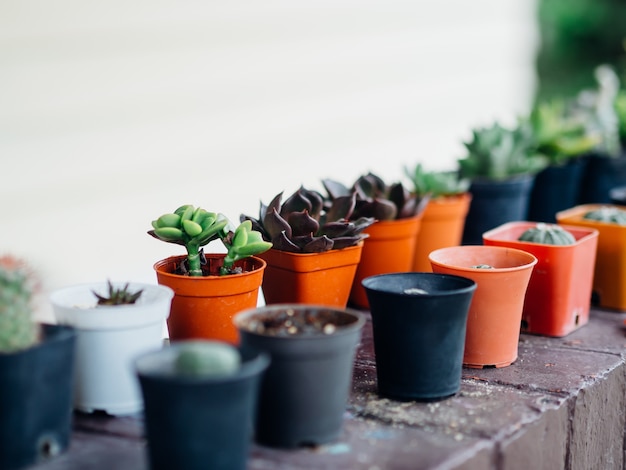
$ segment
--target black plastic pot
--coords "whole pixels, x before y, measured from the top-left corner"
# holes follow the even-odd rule
[[[555,213],[577,205],[583,177],[587,162],[585,158],[570,159],[565,165],[549,166],[537,174],[530,194],[528,216],[522,220],[539,222],[556,223]]]
[[[169,347],[142,355],[134,362],[141,387],[144,400],[145,430],[148,443],[148,459],[151,470],[193,470],[197,469],[238,470],[245,469],[253,430],[253,422],[258,392],[259,379],[269,363],[267,355],[245,348],[241,349],[242,363],[240,370],[233,375],[204,378],[182,377],[173,373],[173,364],[178,350],[185,342],[179,342]]]
[[[433,401],[451,396],[458,392],[460,386],[467,320],[470,304],[477,285],[472,279],[452,275],[420,272],[385,274],[369,277],[362,282],[367,294],[371,310],[379,396],[400,400]]]
[[[578,204],[609,203],[611,202],[610,192],[613,188],[626,185],[626,155],[622,155],[618,157],[613,157],[603,154],[595,154],[587,157],[587,163],[585,173],[581,185],[581,190],[579,195]]]
[[[350,310],[300,304],[286,305],[275,305],[250,310],[239,314],[235,317],[235,323],[240,333],[242,344],[269,352],[272,361],[262,380],[256,426],[256,441],[267,446],[290,448],[307,445],[317,445],[332,441],[338,437],[342,428],[344,414],[351,386],[354,357],[365,320],[361,313]],[[333,334],[315,333],[275,336],[251,332],[249,328],[252,322],[282,314],[288,310],[312,316],[327,315],[332,317],[337,326]]]
[[[72,389],[74,366],[75,343],[76,339],[74,329],[70,327],[54,325],[42,325],[43,338],[40,343],[26,350],[14,353],[4,354],[0,353],[0,468],[4,470],[19,469],[51,458],[65,451],[70,444],[72,420]]]
[[[525,220],[527,215],[530,192],[534,181],[534,175],[525,175],[504,181],[476,180],[471,183],[469,191],[472,195],[472,199],[465,222],[462,244],[467,245],[482,245],[482,234],[489,230],[507,222]]]
[[[610,203],[615,205],[619,205],[626,206],[626,186],[619,186],[610,190]]]

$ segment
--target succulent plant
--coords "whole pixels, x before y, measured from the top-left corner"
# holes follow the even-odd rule
[[[202,378],[227,375],[235,373],[240,367],[241,363],[241,358],[237,349],[229,344],[215,341],[187,341],[181,344],[177,353],[174,364],[174,370],[176,374],[188,377]]]
[[[618,130],[620,138],[621,146],[626,148],[626,89],[622,89],[618,94],[615,101],[615,108],[618,120]]]
[[[328,194],[330,204],[341,198],[356,196],[354,209],[351,216],[357,218],[366,217],[378,220],[393,220],[407,218],[415,216],[422,212],[431,195],[422,195],[410,192],[399,182],[387,185],[382,178],[370,172],[359,177],[352,186],[348,187],[341,183],[330,179],[325,179],[321,181]]]
[[[233,229],[229,220],[222,214],[207,211],[201,208],[190,205],[183,205],[171,213],[164,214],[152,222],[153,230],[148,231],[148,234],[160,240],[185,246],[187,253],[187,269],[189,276],[202,276],[203,252],[201,248],[213,240],[220,239],[226,248],[227,252],[219,274],[224,275],[238,272],[234,265],[236,261],[264,252],[271,248],[272,244],[263,240],[261,233],[253,230],[251,222],[243,222],[237,227]]]
[[[583,155],[591,150],[600,143],[600,135],[592,132],[588,129],[580,113],[576,114],[570,111],[565,100],[556,99],[540,103],[534,108],[529,118],[533,131],[537,152],[547,158],[550,164],[555,165],[562,164],[570,159]]]
[[[129,284],[127,283],[121,288],[115,288],[110,281],[107,281],[108,287],[108,296],[101,295],[94,291],[93,292],[97,299],[97,305],[106,306],[110,306],[134,304],[142,294],[143,290],[132,292],[128,291]]]
[[[479,265],[475,265],[471,266],[471,268],[476,269],[494,269],[494,267],[490,265],[486,264],[477,264]]]
[[[538,223],[534,226],[524,231],[518,239],[520,241],[524,241],[543,244],[556,245],[569,245],[573,244],[577,241],[572,234],[560,226],[555,224]]]
[[[23,261],[10,256],[2,256],[0,260],[0,353],[9,353],[29,348],[37,342],[39,337],[39,327],[33,318],[32,303],[32,298],[36,284],[33,273]]]
[[[512,129],[505,128],[496,122],[490,127],[473,129],[472,134],[472,140],[464,143],[468,155],[458,161],[461,178],[475,179],[479,178],[491,180],[503,180],[520,175],[536,173],[547,166],[547,159],[543,156],[535,153],[532,131],[528,123],[520,122],[518,126]]]
[[[461,194],[469,190],[470,180],[466,178],[460,178],[458,171],[426,171],[419,162],[412,170],[405,166],[405,173],[413,185],[413,192],[422,197],[428,195],[432,198],[443,197]]]
[[[295,253],[315,253],[354,246],[368,236],[362,231],[374,222],[373,218],[362,217],[353,219],[356,198],[355,194],[340,197],[325,206],[323,196],[317,191],[307,189],[302,186],[282,202],[283,192],[277,194],[267,206],[261,202],[258,219],[241,214],[240,221],[251,223],[253,229],[261,233],[264,240],[271,242],[275,249]]]
[[[583,215],[583,219],[593,220],[608,223],[613,223],[619,225],[626,225],[626,211],[612,206],[604,206],[594,210],[588,212]]]

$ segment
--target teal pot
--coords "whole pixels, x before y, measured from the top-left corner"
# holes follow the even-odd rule
[[[272,361],[262,380],[256,426],[256,441],[267,446],[291,448],[308,445],[319,445],[335,440],[341,433],[344,415],[351,386],[353,365],[356,349],[365,320],[363,315],[357,311],[320,306],[297,304],[277,304],[246,311],[237,315],[234,321],[240,333],[242,345],[268,352]]]
[[[587,162],[586,158],[575,158],[562,165],[549,166],[537,174],[530,194],[528,213],[524,220],[539,222],[556,223],[555,213],[576,206]]]
[[[484,232],[507,222],[526,219],[530,194],[534,181],[534,175],[524,175],[503,181],[476,180],[471,183],[469,191],[472,195],[472,199],[466,219],[462,241],[462,245],[482,245],[482,236]]]
[[[42,341],[29,349],[13,353],[0,353],[0,468],[4,470],[20,469],[49,459],[65,451],[69,447],[72,424],[72,387],[74,367],[75,343],[75,331],[69,327],[54,325],[42,325]]]
[[[587,163],[584,177],[582,183],[578,201],[578,205],[583,204],[607,204],[611,202],[611,197],[610,192],[613,188],[626,185],[626,155],[621,155],[615,158],[605,154],[591,154],[587,159]]]
[[[362,281],[368,296],[372,318],[374,344],[379,395],[386,397],[401,400],[434,401],[454,395],[460,388],[467,319],[470,305],[476,286],[475,282],[464,277],[426,272],[412,272],[386,274],[369,277]]]
[[[184,347],[187,341],[181,341],[168,347],[141,355],[134,361],[144,400],[145,432],[148,443],[149,468],[153,470],[197,470],[209,468],[219,470],[245,470],[252,436],[253,422],[257,400],[259,381],[270,361],[267,355],[247,349],[239,349],[242,357],[242,367],[233,375],[210,377],[181,377],[174,372],[174,362],[179,348]]]

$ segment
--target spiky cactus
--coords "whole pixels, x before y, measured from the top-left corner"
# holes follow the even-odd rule
[[[10,256],[2,256],[0,260],[0,352],[9,353],[25,349],[37,342],[39,329],[33,318],[32,305],[31,305],[33,293],[35,286],[33,275],[24,262]]]
[[[127,283],[121,288],[115,288],[109,280],[108,282],[108,296],[102,295],[94,291],[93,292],[98,300],[97,305],[109,306],[134,304],[142,294],[143,290],[132,292],[128,291],[129,284]]]
[[[577,241],[574,236],[560,226],[554,224],[538,223],[535,226],[528,229],[522,233],[518,240],[535,243],[555,245],[569,245],[573,244]]]

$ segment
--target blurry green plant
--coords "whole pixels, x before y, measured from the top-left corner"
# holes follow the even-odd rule
[[[461,194],[467,192],[470,184],[470,180],[466,178],[459,178],[459,171],[426,171],[419,162],[413,169],[405,167],[405,174],[410,180],[413,186],[413,192],[421,197],[428,195],[432,198],[451,196]]]

